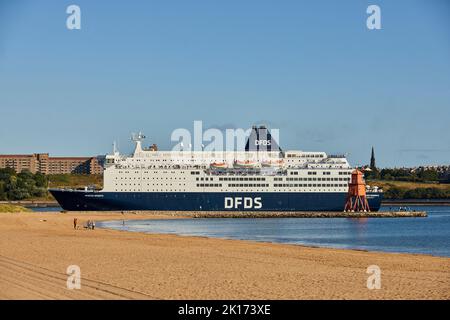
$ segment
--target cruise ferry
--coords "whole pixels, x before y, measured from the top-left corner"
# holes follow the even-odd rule
[[[174,211],[344,211],[352,169],[344,155],[328,155],[324,152],[283,151],[265,126],[253,126],[243,151],[195,151],[189,150],[167,151],[159,151],[155,144],[150,148],[143,148],[142,143],[145,137],[140,134],[134,137],[135,149],[131,156],[120,155],[116,150],[105,158],[103,190],[96,190],[86,188],[82,190],[68,189],[49,189],[64,211],[114,211],[143,210]],[[380,207],[383,190],[367,187],[366,195],[371,211],[377,211]]]

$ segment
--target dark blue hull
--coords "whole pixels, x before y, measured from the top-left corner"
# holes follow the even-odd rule
[[[102,192],[50,189],[51,193],[65,211],[117,211],[140,210],[175,211],[343,211],[347,193],[319,193],[315,192],[307,193],[230,193],[182,193],[176,192],[162,193],[140,192]],[[371,211],[378,211],[381,205],[382,193],[369,193],[367,197]]]

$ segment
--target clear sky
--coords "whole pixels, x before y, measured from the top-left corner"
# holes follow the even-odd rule
[[[283,148],[347,154],[353,165],[369,163],[371,145],[375,147],[377,163],[381,167],[426,164],[450,164],[450,1],[442,0],[349,1],[250,0],[94,1],[90,0],[50,1],[0,0],[0,153],[21,153],[48,152],[52,155],[94,155],[109,152],[113,140],[118,140],[121,152],[131,151],[130,133],[141,130],[148,136],[146,144],[156,143],[163,149],[171,149],[170,134],[176,128],[193,128],[193,120],[202,120],[205,127],[232,127],[247,128],[256,122],[280,129],[280,143]],[[81,30],[67,30],[66,25],[66,7],[75,3],[81,7]],[[381,30],[367,30],[367,8],[371,3],[381,7]]]

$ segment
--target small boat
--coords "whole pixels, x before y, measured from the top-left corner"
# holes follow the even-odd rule
[[[281,167],[285,164],[284,163],[283,159],[278,159],[280,160],[273,160],[263,161],[262,164],[263,167]]]

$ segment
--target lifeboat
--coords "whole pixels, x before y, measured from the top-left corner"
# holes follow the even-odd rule
[[[244,161],[235,160],[234,165],[235,168],[255,168],[259,166],[258,162],[248,160]]]
[[[280,160],[273,160],[263,161],[262,164],[263,167],[282,167],[284,164],[284,160],[282,159],[278,159]]]
[[[214,169],[224,169],[228,167],[227,163],[225,162],[214,162],[210,164],[210,167]]]

